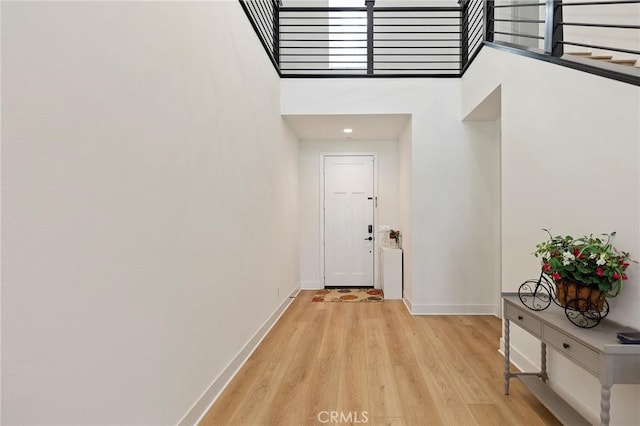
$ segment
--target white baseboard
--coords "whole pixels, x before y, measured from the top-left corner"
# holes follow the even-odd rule
[[[501,302],[498,304],[494,305],[495,307],[494,312],[494,316],[498,317],[498,318],[502,319],[502,309]]]
[[[278,320],[292,301],[292,297],[296,296],[300,290],[301,284],[298,284],[282,302],[245,345],[213,382],[177,425],[181,426],[186,426],[197,425],[230,382]]]
[[[537,365],[520,351],[512,346],[510,348],[510,362],[515,366],[521,371],[538,371],[541,366]],[[501,337],[500,340],[499,353],[504,356],[504,348],[505,346],[504,337]]]
[[[548,377],[548,384],[556,393],[584,417],[588,421],[594,425],[600,424],[600,417],[599,412],[593,411],[591,407],[587,405],[580,399],[552,377]],[[510,347],[510,362],[519,370],[525,372],[540,371],[540,367],[533,362],[515,347]],[[504,357],[504,338],[501,338],[499,351]]]
[[[568,390],[552,377],[548,377],[548,382],[549,386],[563,399],[584,417],[593,425],[600,425],[600,413],[593,411],[591,407],[587,405],[575,395]]]
[[[403,299],[402,299],[409,313],[412,314],[412,303],[411,301],[406,294],[406,293],[403,292]]]
[[[403,292],[403,301],[407,309],[411,315],[495,315],[497,310],[497,306],[492,304],[482,305],[418,305],[413,303],[406,293]]]
[[[324,289],[324,287],[321,283],[320,281],[302,281],[301,284],[300,288],[303,290],[317,290]]]
[[[412,315],[495,315],[496,309],[495,304],[485,304],[469,305],[463,304],[439,305],[423,304],[425,305],[411,304],[411,311]]]

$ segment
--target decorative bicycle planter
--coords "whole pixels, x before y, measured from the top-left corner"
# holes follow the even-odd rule
[[[575,325],[582,328],[592,328],[598,325],[609,313],[609,305],[603,294],[598,290],[585,287],[573,287],[567,282],[556,283],[541,272],[540,278],[527,280],[520,285],[518,292],[519,299],[529,310],[540,311],[547,309],[552,302],[564,309],[566,317]]]

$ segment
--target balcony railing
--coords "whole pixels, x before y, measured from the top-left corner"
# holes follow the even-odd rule
[[[640,0],[583,1],[575,0],[520,1],[504,0],[487,1],[490,12],[487,19],[485,43],[499,48],[503,48],[540,59],[637,85],[640,85]]]
[[[462,0],[459,5],[448,7],[375,7],[373,0],[364,0],[364,7],[289,7],[275,0],[240,0],[268,54],[283,77],[358,77],[459,77],[472,58],[482,46],[484,27],[484,3],[480,1]]]
[[[289,6],[281,0],[239,0],[269,57],[282,77],[461,77],[484,44],[634,84],[640,86],[640,0],[583,1],[575,0],[461,0],[451,6],[376,7],[375,0],[363,0],[363,7],[311,7]]]

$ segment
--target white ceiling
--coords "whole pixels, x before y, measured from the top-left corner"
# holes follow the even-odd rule
[[[297,137],[301,140],[328,141],[343,140],[397,140],[405,129],[410,119],[410,114],[369,114],[365,115],[283,115],[284,119],[288,122]],[[342,132],[346,128],[350,128],[354,131],[349,134]]]

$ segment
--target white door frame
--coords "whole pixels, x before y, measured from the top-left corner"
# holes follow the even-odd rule
[[[324,248],[325,228],[325,217],[324,213],[325,193],[325,178],[324,169],[325,157],[360,156],[368,156],[373,157],[374,162],[373,169],[373,195],[374,199],[373,208],[373,231],[372,235],[374,239],[373,244],[373,282],[374,288],[380,288],[379,278],[378,243],[377,233],[378,223],[378,166],[377,153],[373,152],[320,152],[320,195],[319,212],[320,222],[319,226],[320,256],[320,284],[321,288],[325,288],[325,252]]]

